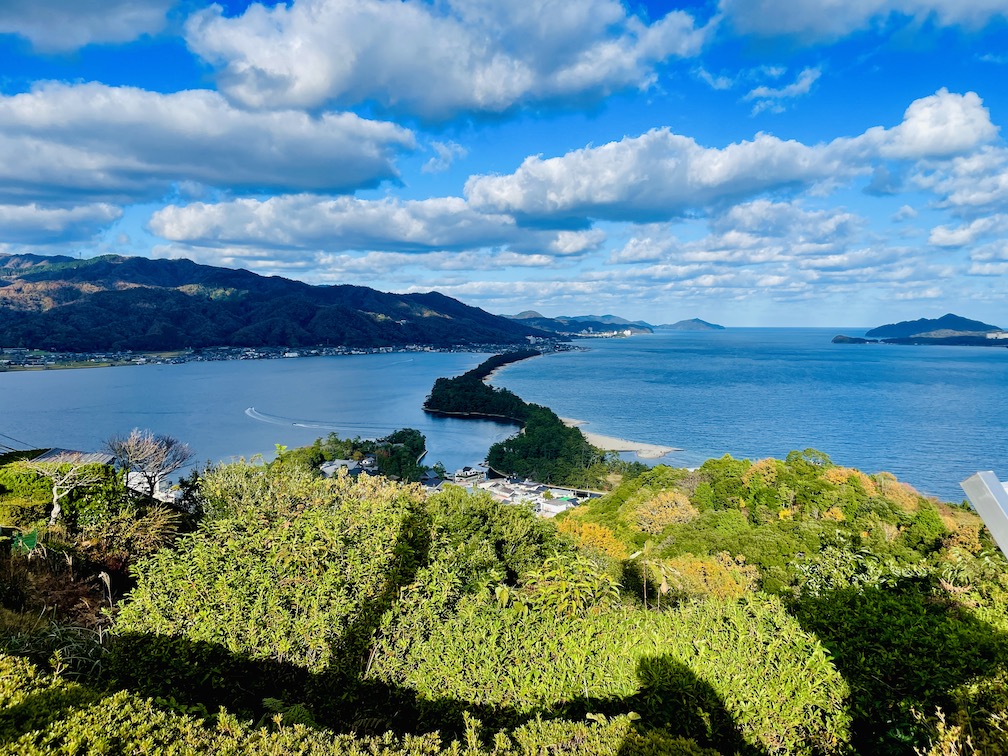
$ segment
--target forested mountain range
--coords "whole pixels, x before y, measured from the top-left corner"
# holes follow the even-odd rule
[[[252,272],[198,264],[188,260],[166,260],[110,255],[81,260],[66,256],[0,255],[0,346],[37,348],[55,351],[164,350],[218,346],[285,346],[340,345],[363,347],[420,343],[438,345],[522,342],[527,335],[551,336],[533,326],[487,313],[439,293],[393,294],[355,285],[316,286],[280,277],[265,277]]]

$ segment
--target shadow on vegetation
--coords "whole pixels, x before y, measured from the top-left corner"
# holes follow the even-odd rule
[[[446,741],[465,738],[465,712],[478,719],[485,734],[518,727],[538,718],[583,722],[588,714],[602,714],[610,718],[634,712],[642,715],[636,727],[641,734],[653,732],[692,739],[699,745],[723,752],[758,756],[764,752],[746,742],[717,692],[708,684],[699,680],[687,666],[667,656],[641,658],[637,671],[640,688],[633,696],[615,699],[579,698],[530,712],[470,702],[449,697],[421,698],[415,691],[371,679],[348,678],[330,669],[316,674],[295,665],[233,654],[220,645],[174,637],[140,634],[118,638],[114,654],[120,658],[116,670],[118,686],[149,697],[176,702],[182,710],[216,712],[220,706],[254,721],[267,721],[277,709],[307,708],[316,726],[336,732],[376,735],[391,731],[400,735],[439,731]],[[638,749],[626,742],[619,752],[628,756]],[[263,702],[274,698],[273,708]],[[131,662],[150,660],[152,664]]]
[[[0,710],[0,744],[16,740],[21,733],[36,731],[44,731],[65,718],[75,709],[100,697],[96,695],[89,695],[79,690],[48,689],[31,694],[18,704]]]
[[[268,720],[276,710],[308,710],[315,725],[337,732],[373,735],[391,731],[401,734],[439,731],[446,740],[464,738],[466,711],[481,722],[486,733],[518,727],[537,718],[583,722],[589,713],[612,717],[632,712],[639,713],[638,732],[693,738],[699,745],[725,752],[757,755],[762,752],[746,743],[719,694],[685,665],[668,656],[646,657],[638,662],[639,691],[627,698],[605,699],[580,697],[531,711],[481,704],[449,697],[422,698],[413,690],[366,677],[369,653],[382,616],[395,606],[402,586],[410,584],[429,559],[429,522],[421,511],[405,519],[395,547],[405,565],[359,613],[333,645],[333,663],[325,670],[314,672],[286,661],[256,659],[232,652],[220,644],[154,634],[125,634],[115,639],[110,652],[109,670],[117,685],[149,697],[174,701],[191,712],[193,706],[212,714],[221,706],[255,720]],[[631,754],[639,748],[628,741],[619,753]]]
[[[921,722],[914,711],[933,723],[937,706],[946,712],[955,710],[954,689],[972,680],[986,676],[1008,660],[1008,636],[978,618],[967,608],[936,596],[928,578],[904,579],[891,586],[840,589],[795,601],[790,611],[806,630],[817,635],[832,656],[837,667],[849,684],[852,721],[851,743],[856,753],[898,754],[913,753],[915,748],[926,748],[930,733],[926,722]]]

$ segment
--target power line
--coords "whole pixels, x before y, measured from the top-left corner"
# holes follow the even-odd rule
[[[25,449],[37,448],[27,443],[3,433],[0,433],[0,437],[2,437],[21,445]],[[13,451],[16,450],[12,448],[9,450]]]

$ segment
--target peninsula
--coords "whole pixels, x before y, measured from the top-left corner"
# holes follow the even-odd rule
[[[574,336],[583,338],[600,337],[627,336],[644,333],[653,333],[653,326],[643,321],[631,321],[615,315],[591,315],[547,317],[535,311],[526,311],[507,317],[511,320],[561,336],[568,337]]]
[[[494,355],[475,368],[457,377],[437,379],[423,407],[425,412],[466,418],[487,419],[521,425],[521,432],[490,447],[486,459],[488,466],[497,473],[529,478],[549,484],[591,489],[608,489],[611,485],[609,477],[613,472],[640,471],[646,468],[640,462],[628,463],[613,452],[633,452],[644,459],[657,459],[677,449],[582,432],[579,421],[560,418],[548,407],[527,403],[508,389],[491,387],[485,380],[506,364],[541,355],[536,350]]]

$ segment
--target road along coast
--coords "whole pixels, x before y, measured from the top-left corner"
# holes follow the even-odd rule
[[[643,459],[658,459],[670,453],[684,450],[679,448],[633,441],[599,434],[585,430],[586,421],[568,418],[559,418],[567,427],[576,427],[580,429],[590,444],[605,451],[624,452],[631,452]]]

